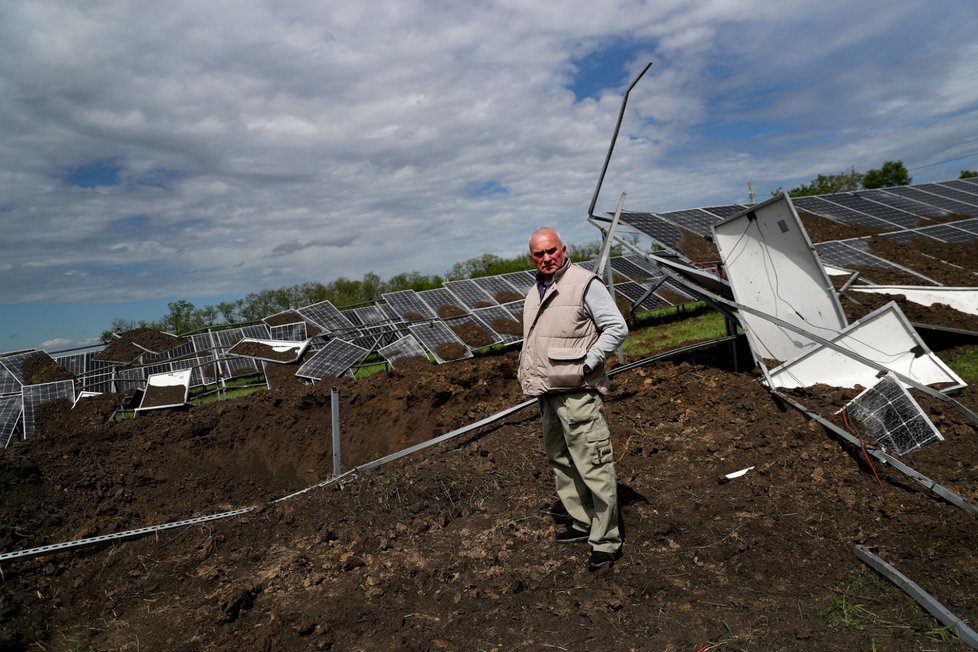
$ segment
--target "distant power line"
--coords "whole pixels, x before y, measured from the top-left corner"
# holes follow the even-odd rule
[[[928,164],[913,167],[907,169],[910,171],[917,170],[940,165],[956,161],[967,159],[978,155],[978,150],[959,157],[949,159]]]

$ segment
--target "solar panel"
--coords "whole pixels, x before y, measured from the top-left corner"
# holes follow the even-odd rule
[[[609,261],[614,271],[625,276],[634,281],[643,281],[653,277],[654,275],[650,268],[643,267],[627,257],[612,257]]]
[[[643,300],[641,304],[637,305],[634,304],[648,292],[648,287],[644,287],[638,283],[632,281],[620,284],[616,284],[614,288],[616,293],[624,297],[632,304],[633,310],[642,310],[649,311],[670,305],[668,303],[653,294],[651,294]]]
[[[0,449],[7,448],[22,414],[23,400],[21,394],[0,397]]]
[[[931,193],[942,198],[957,201],[972,206],[972,208],[978,208],[978,196],[968,192],[963,192],[945,184],[932,183],[918,185],[914,187],[922,191]]]
[[[748,207],[739,203],[734,205],[728,205],[705,207],[704,210],[717,216],[724,220],[745,210]]]
[[[301,377],[316,380],[332,377],[341,377],[349,370],[351,366],[364,357],[370,351],[340,339],[334,339],[327,342],[325,346],[317,352],[299,368],[295,375]]]
[[[436,317],[427,306],[417,295],[413,290],[404,290],[391,293],[386,293],[382,295],[383,299],[390,305],[397,314],[400,319],[409,322],[423,321],[428,320],[435,319]]]
[[[19,395],[21,390],[22,384],[5,366],[0,365],[0,396],[5,395],[13,394],[15,393]]]
[[[652,279],[661,277],[663,274],[657,264],[647,259],[643,256],[636,254],[632,254],[622,258],[642,269],[645,275],[643,278],[647,278]]]
[[[978,219],[972,218],[973,219],[962,220],[951,223],[955,228],[965,230],[971,233],[978,234]]]
[[[707,212],[701,209],[689,209],[687,210],[675,211],[664,213],[655,213],[658,217],[695,233],[701,236],[712,236],[712,226],[721,221],[721,219],[715,215]]]
[[[147,376],[146,389],[136,410],[140,411],[185,406],[187,399],[191,375],[189,368],[184,370],[154,373]]]
[[[362,325],[367,326],[381,324],[388,321],[387,314],[378,306],[372,305],[355,308],[350,311],[357,316]]]
[[[942,436],[904,387],[889,375],[884,377],[872,387],[865,390],[846,405],[846,412],[862,425],[877,442],[901,455],[908,454],[933,441],[943,440]]]
[[[270,339],[266,340],[258,340],[250,338],[244,338],[228,350],[228,356],[236,356],[285,364],[296,362],[304,352],[307,345],[306,340],[299,340],[287,341]],[[245,365],[235,363],[235,369],[239,370],[246,369]],[[257,371],[257,363],[252,363],[251,368]],[[228,363],[236,359],[232,357],[227,360]]]
[[[954,180],[942,182],[939,185],[945,186],[972,195],[974,199],[978,199],[978,182],[974,179],[961,179],[957,180]]]
[[[495,299],[482,289],[471,279],[447,282],[445,287],[458,298],[459,302],[470,309],[475,309],[499,304]]]
[[[925,218],[941,218],[950,215],[950,212],[932,205],[890,193],[877,189],[871,190],[857,191],[854,195]]]
[[[306,324],[303,320],[295,323],[272,326],[269,327],[270,339],[274,340],[291,341],[302,341],[308,339]]]
[[[928,236],[943,242],[959,244],[966,244],[976,240],[976,235],[969,231],[957,228],[955,223],[949,223],[920,228],[916,230],[917,233]]]
[[[25,381],[23,370],[24,363],[26,359],[38,353],[44,352],[32,349],[8,355],[0,359],[0,363],[19,384],[23,385]]]
[[[115,383],[117,391],[123,393],[130,390],[137,390],[142,389],[145,383],[145,377],[142,367],[119,370],[116,375]]]
[[[935,239],[930,236],[922,233],[916,229],[912,229],[882,234],[879,236],[887,240],[901,244],[907,244],[919,238]]]
[[[438,363],[442,363],[463,358],[471,358],[472,354],[468,347],[440,320],[423,324],[410,324],[409,330],[433,355]]]
[[[297,309],[298,313],[321,327],[328,333],[345,333],[352,329],[353,325],[347,317],[329,301],[327,300]]]
[[[63,380],[54,382],[31,385],[24,385],[22,389],[24,425],[24,439],[30,438],[35,429],[35,420],[38,408],[45,403],[60,399],[66,399],[73,404],[75,400],[74,382],[70,380]]]
[[[522,340],[522,327],[505,306],[491,306],[476,310],[473,314],[477,315],[487,327],[491,329],[503,344],[510,344]]]
[[[514,287],[520,295],[522,301],[529,291],[536,284],[536,273],[532,271],[526,270],[499,275]]]
[[[447,288],[443,287],[417,292],[418,295],[433,312],[443,319],[453,317],[470,314],[469,308],[462,304],[458,297]]]
[[[863,268],[898,271],[917,276],[927,283],[933,285],[939,285],[935,281],[928,279],[922,275],[869,252],[867,241],[857,239],[856,240],[838,241],[830,241],[816,244],[815,249],[823,262],[833,266],[851,269],[856,268]]]
[[[972,217],[978,217],[978,207],[947,198],[928,192],[921,190],[917,187],[901,186],[896,186],[883,189],[884,192],[910,199],[946,210],[951,213],[965,215]]]
[[[500,304],[516,300],[520,300],[524,298],[526,293],[519,290],[501,276],[495,276],[479,277],[472,280],[480,289],[491,297],[496,303]]]
[[[445,324],[471,351],[485,348],[501,342],[501,340],[493,330],[477,316],[473,314],[443,320]]]
[[[202,369],[208,362],[207,358],[197,357],[176,360],[171,363],[172,370],[191,369],[190,387],[199,387],[206,384],[202,373]]]
[[[427,354],[416,339],[412,335],[408,334],[389,344],[378,350],[378,353],[388,361],[394,367],[397,360],[402,360],[410,358],[417,358],[422,359],[427,362],[428,358]]]
[[[833,220],[847,225],[875,227],[884,230],[892,230],[896,225],[850,209],[817,196],[805,196],[791,199],[795,206],[813,214]]]
[[[905,211],[860,197],[851,193],[836,193],[823,196],[823,199],[882,221],[881,227],[890,229],[895,227],[904,228],[912,228],[916,225],[918,217]]]
[[[680,305],[697,301],[685,289],[668,278],[656,290],[654,295],[671,305]]]
[[[629,212],[622,211],[620,221],[643,233],[659,244],[674,251],[682,235],[676,226],[651,213]]]
[[[966,178],[955,180],[956,183],[959,183],[971,185],[978,187],[978,177],[969,177]]]

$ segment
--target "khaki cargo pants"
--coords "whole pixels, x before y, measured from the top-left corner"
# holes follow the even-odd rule
[[[577,527],[589,532],[589,542],[593,550],[612,553],[620,548],[621,540],[618,525],[617,489],[612,447],[602,399],[597,391],[546,394],[538,397],[545,449],[555,474],[556,490],[559,498]]]

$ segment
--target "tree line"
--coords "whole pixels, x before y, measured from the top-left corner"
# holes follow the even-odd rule
[[[912,178],[902,161],[885,161],[880,168],[871,169],[862,174],[853,167],[836,174],[824,175],[820,174],[809,183],[800,185],[787,191],[788,196],[794,197],[829,194],[834,193],[908,185],[912,184]],[[978,177],[978,172],[971,170],[961,170],[959,178],[969,178]],[[772,195],[779,195],[783,190],[779,187]]]
[[[113,340],[113,333],[119,333],[138,328],[149,328],[175,334],[186,334],[214,327],[256,322],[267,316],[327,300],[340,309],[379,301],[384,293],[406,290],[420,291],[440,287],[447,281],[475,278],[533,269],[533,265],[526,253],[504,258],[487,252],[479,256],[455,263],[444,275],[425,275],[416,271],[401,273],[384,280],[374,272],[367,272],[360,280],[341,277],[327,283],[307,282],[287,287],[257,291],[235,300],[197,307],[189,301],[182,299],[168,303],[168,312],[157,320],[131,320],[117,317],[112,319],[110,328],[102,332],[101,339],[105,343]],[[582,245],[567,245],[571,259],[581,261],[596,258],[600,254],[601,242],[595,242]],[[616,246],[612,250],[613,255],[620,255],[620,248]]]

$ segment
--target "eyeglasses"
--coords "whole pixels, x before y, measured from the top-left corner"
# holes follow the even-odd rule
[[[552,247],[548,249],[540,251],[533,251],[532,256],[541,260],[545,255],[554,256],[559,249],[559,247]]]

